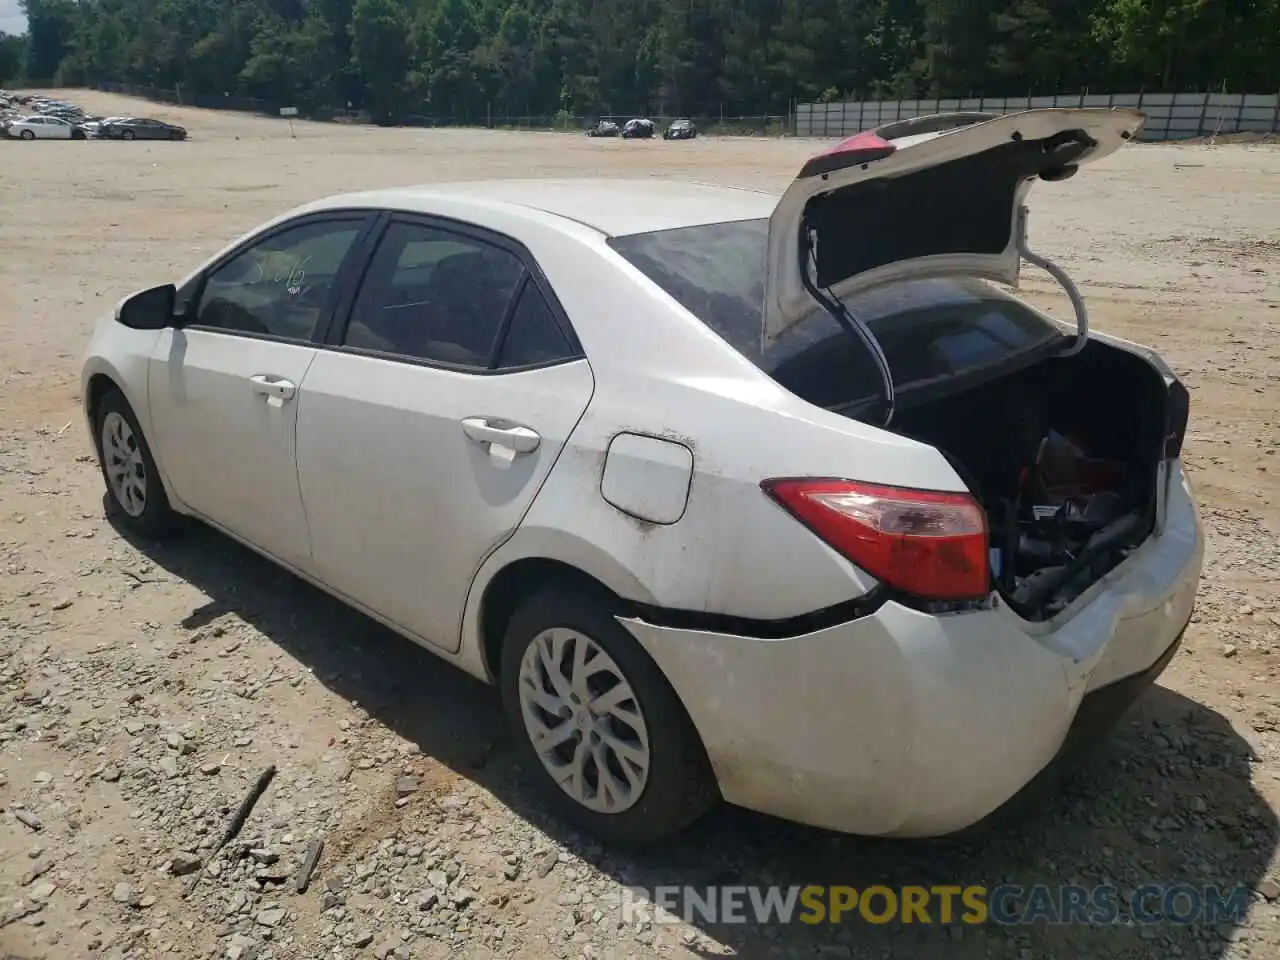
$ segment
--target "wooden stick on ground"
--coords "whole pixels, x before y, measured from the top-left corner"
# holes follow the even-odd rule
[[[270,765],[262,771],[233,814],[219,840],[212,849],[199,870],[192,876],[183,894],[184,898],[190,895],[204,874],[207,864],[213,860],[225,845],[237,836],[247,820],[254,806],[266,790],[276,772],[276,766]]]

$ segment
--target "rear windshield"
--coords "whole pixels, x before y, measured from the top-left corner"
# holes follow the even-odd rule
[[[836,407],[876,395],[880,381],[871,357],[820,306],[763,351],[761,347],[761,315],[767,246],[768,220],[752,220],[690,227],[612,238],[612,247],[739,352],[808,401]],[[1062,337],[1062,330],[1024,305],[983,281],[963,279],[908,281],[848,298],[845,306],[871,328],[886,355],[899,393],[992,366]]]

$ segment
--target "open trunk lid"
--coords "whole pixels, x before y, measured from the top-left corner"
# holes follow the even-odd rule
[[[1023,201],[1035,179],[1062,180],[1074,174],[1078,166],[1108,155],[1137,133],[1146,118],[1136,110],[1102,109],[1037,109],[1007,115],[953,114],[907,120],[855,135],[809,161],[782,197],[770,219],[761,342],[766,346],[815,309],[814,288],[839,300],[873,286],[927,276],[967,275],[1015,285],[1023,256],[1041,267],[1046,263],[1025,250]],[[1077,300],[1064,275],[1058,277]]]

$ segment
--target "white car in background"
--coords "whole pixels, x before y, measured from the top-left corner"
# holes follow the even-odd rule
[[[108,124],[128,119],[123,117],[94,117],[86,120],[80,125],[90,137],[96,137],[100,136],[102,126]]]
[[[9,136],[25,140],[47,139],[62,140],[85,139],[87,135],[79,126],[61,118],[49,116],[29,116],[10,122],[6,129]]]
[[[328,198],[285,214],[235,242],[181,281],[133,294],[98,325],[83,366],[83,400],[114,514],[133,533],[163,535],[180,513],[201,519],[500,689],[526,764],[565,817],[610,842],[643,843],[675,834],[719,798],[809,824],[860,834],[926,836],[962,830],[1003,805],[1066,748],[1108,726],[1171,659],[1191,614],[1203,558],[1199,518],[1179,460],[1189,394],[1148,349],[1087,331],[1087,313],[1068,277],[1027,248],[1024,199],[1034,180],[1060,180],[1117,149],[1143,122],[1130,110],[1038,110],[995,118],[921,118],[855,137],[809,162],[784,195],[657,181],[513,181],[398,188]],[[1021,259],[1047,267],[1072,294],[1077,323],[1059,323],[991,284],[1016,282]]]

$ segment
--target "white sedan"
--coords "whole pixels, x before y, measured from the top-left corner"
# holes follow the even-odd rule
[[[61,118],[50,116],[29,116],[8,123],[7,130],[9,136],[25,140],[48,139],[70,140],[75,139],[85,139],[84,131],[79,129],[77,125]]]
[[[1118,148],[1143,122],[1125,110],[1042,110],[1006,116],[923,118],[858,136],[811,160],[781,198],[752,191],[648,181],[509,181],[401,188],[331,197],[285,214],[232,244],[182,281],[134,294],[98,326],[83,367],[83,400],[114,513],[133,532],[161,536],[181,513],[216,527],[476,676],[498,684],[527,766],[565,817],[608,841],[642,843],[675,834],[719,798],[821,827],[872,835],[927,836],[959,831],[1003,805],[1065,748],[1107,726],[1170,661],[1190,617],[1202,563],[1201,526],[1179,458],[1189,394],[1147,349],[1087,331],[1085,306],[1067,276],[1028,248],[1024,199],[1034,180],[1057,181]],[[992,284],[1015,282],[1022,259],[1049,269],[1072,293],[1076,322],[1057,322]]]

